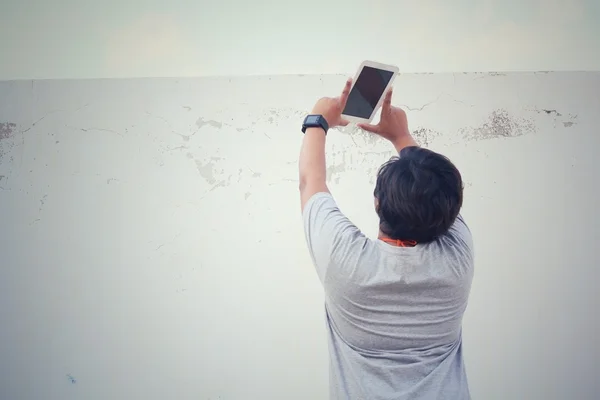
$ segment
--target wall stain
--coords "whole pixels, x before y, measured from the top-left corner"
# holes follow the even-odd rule
[[[217,128],[222,128],[223,124],[221,122],[213,120],[204,120],[201,116],[196,122],[196,126],[199,128],[201,128],[207,125],[210,126]]]
[[[556,116],[561,116],[563,115],[556,110],[552,109],[553,110],[544,109],[540,111],[537,112],[543,112],[549,115],[552,114],[554,114]]]
[[[568,121],[564,121],[562,122],[564,127],[567,128],[569,128],[577,124],[577,121],[578,115],[574,115],[570,114],[569,115]]]
[[[251,173],[250,177],[253,178],[259,178],[263,175],[261,174],[263,173],[257,172],[246,166],[245,169],[246,169]],[[244,169],[240,168],[238,168],[237,177],[237,181],[238,183],[242,181]]]
[[[116,134],[120,136],[123,136],[123,134],[114,130],[103,128],[76,128],[74,129],[78,129],[83,132],[88,132],[92,131],[105,132]]]
[[[419,107],[411,107],[402,103],[400,106],[406,110],[415,112],[419,112],[432,105],[441,99],[442,96],[447,95],[444,93],[440,93],[435,99],[431,101],[426,103]]]
[[[333,178],[335,183],[339,183],[340,178],[339,174],[346,171],[346,167],[345,163],[340,163],[342,164],[329,165],[326,170],[326,178],[327,182],[331,182]]]
[[[38,211],[41,212],[45,204],[46,200],[48,196],[46,193],[40,200],[40,205]]]
[[[505,138],[521,136],[531,132],[535,132],[535,125],[529,120],[516,118],[512,116],[504,109],[499,109],[493,111],[490,115],[487,122],[476,128],[464,128],[460,130],[466,140],[484,140],[505,137]]]
[[[146,115],[160,120],[164,123],[169,127],[171,133],[176,135],[182,138],[183,141],[189,141],[191,137],[195,135],[195,134],[199,131],[200,127],[199,125],[192,133],[191,128],[190,126],[190,129],[189,134],[185,135],[180,133],[175,130],[170,122],[165,118],[158,115],[153,114],[147,111],[145,111]],[[133,124],[132,127],[134,126]]]
[[[366,173],[369,177],[371,183],[373,183],[377,172],[382,164],[396,153],[391,149],[382,151],[376,150],[362,150],[358,152],[352,151],[348,151],[352,149],[343,149],[335,152],[335,146],[333,150],[330,154],[331,160],[326,172],[326,178],[328,182],[338,183],[344,172],[357,171],[361,173]]]
[[[356,125],[352,124],[345,127],[338,127],[337,129],[343,134],[350,136],[351,139],[356,147],[360,147],[359,146],[355,139],[361,139],[364,143],[373,145],[377,143],[383,139],[379,136],[363,130]]]
[[[576,120],[578,116],[569,113],[567,117],[564,117],[562,113],[555,109],[540,109],[534,108],[536,109],[532,109],[526,110],[534,112],[538,114],[553,115],[554,117],[554,123],[556,124],[558,117],[563,117],[561,122],[565,128],[569,128],[578,123],[574,120]]]

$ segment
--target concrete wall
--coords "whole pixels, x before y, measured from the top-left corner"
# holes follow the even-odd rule
[[[346,77],[314,75],[221,79],[160,79],[0,82],[0,399],[89,399],[326,399],[327,390],[327,352],[324,328],[322,291],[306,250],[300,219],[297,172],[301,120],[319,96],[337,94]],[[600,73],[459,74],[401,75],[395,83],[395,103],[408,108],[410,125],[422,144],[452,157],[467,180],[464,214],[475,236],[477,269],[463,331],[468,372],[474,399],[591,399],[600,391],[599,372],[598,224],[597,155],[599,146]],[[370,236],[378,231],[371,194],[377,169],[392,153],[391,145],[352,127],[328,135],[329,185],[344,212]]]

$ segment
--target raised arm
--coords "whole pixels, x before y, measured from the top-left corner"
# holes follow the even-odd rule
[[[306,203],[314,194],[322,192],[329,192],[326,183],[326,173],[325,140],[327,132],[322,127],[311,127],[306,129],[299,158],[299,186],[301,197],[301,209],[303,210]],[[310,115],[322,116],[325,119],[329,128],[348,125],[348,121],[342,119],[341,114],[346,104],[351,87],[352,79],[348,79],[340,96],[333,98],[325,97],[320,99],[315,105]]]

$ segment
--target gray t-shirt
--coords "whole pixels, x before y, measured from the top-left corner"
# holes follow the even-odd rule
[[[340,211],[331,195],[327,193],[317,193],[311,197],[305,206],[303,214],[305,234],[311,256],[325,291],[325,307],[330,357],[330,399],[404,400],[431,399],[465,400],[470,398],[462,351],[461,330],[463,314],[466,308],[474,271],[471,233],[460,215],[448,233],[434,242],[413,247],[397,247],[378,240],[369,239]]]

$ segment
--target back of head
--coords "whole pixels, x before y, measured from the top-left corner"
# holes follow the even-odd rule
[[[460,173],[451,161],[442,155],[421,147],[406,147],[400,153],[400,157],[394,157],[380,168],[374,193],[377,203],[377,213],[380,219],[380,231],[391,239],[412,240],[422,243],[429,242],[446,233],[454,222],[462,206],[463,192],[463,185]]]

